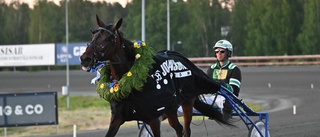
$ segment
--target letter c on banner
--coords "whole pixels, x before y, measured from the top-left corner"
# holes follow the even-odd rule
[[[29,104],[30,105],[26,105],[25,110],[26,114],[31,115],[34,113],[33,108],[33,106]]]

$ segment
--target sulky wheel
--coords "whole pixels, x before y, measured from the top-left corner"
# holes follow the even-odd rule
[[[260,121],[256,121],[255,124],[257,126],[258,130],[252,125],[249,131],[248,137],[265,137],[266,135],[266,126],[264,122],[259,120]],[[270,137],[269,129],[267,132],[267,136]],[[260,135],[258,131],[259,130],[262,134],[263,136]]]

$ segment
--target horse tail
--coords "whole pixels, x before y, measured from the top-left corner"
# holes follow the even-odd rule
[[[208,104],[205,103],[198,98],[197,97],[194,103],[194,108],[198,110],[200,112],[205,116],[207,116],[211,119],[215,120],[218,124],[222,124],[230,127],[237,127],[234,125],[229,121],[225,121],[223,118],[223,116],[221,112],[219,112],[219,111]]]

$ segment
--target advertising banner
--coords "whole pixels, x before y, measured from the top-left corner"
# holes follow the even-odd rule
[[[80,56],[85,52],[87,45],[86,43],[69,43],[68,46],[68,53],[70,54],[67,54],[67,47],[65,43],[60,43],[56,44],[56,65],[66,65],[66,57],[70,58],[69,59],[69,65],[80,65]]]
[[[57,96],[57,92],[40,92],[38,93],[30,93],[8,94],[0,94],[0,127],[25,126],[40,125],[58,125],[58,113]]]
[[[26,45],[1,45],[0,48],[0,67],[17,66],[42,66],[55,65],[55,44],[30,44]]]

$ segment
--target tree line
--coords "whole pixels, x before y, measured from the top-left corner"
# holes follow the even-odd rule
[[[220,39],[226,39],[232,42],[234,47],[234,55],[239,56],[256,56],[320,54],[320,1],[316,0],[236,0],[232,9],[225,8],[218,0],[177,0],[177,2],[170,2],[170,39],[171,47],[188,57],[198,57],[213,56],[213,49],[214,43]],[[61,1],[58,5],[50,1],[44,0],[36,0],[33,8],[30,8],[27,4],[17,1],[7,4],[2,0],[0,0],[0,45],[23,44],[52,43],[64,43],[66,40],[66,5],[65,1]],[[141,40],[141,0],[133,0],[124,7],[119,3],[95,2],[84,0],[69,0],[68,4],[69,36],[69,42],[87,42],[91,41],[91,35],[90,28],[94,29],[97,28],[95,17],[97,13],[106,23],[114,23],[120,18],[124,19],[123,25],[120,29],[126,38],[133,40]],[[150,1],[146,0],[145,8],[146,16],[146,42],[157,50],[167,49],[167,2],[163,0],[161,1]]]

